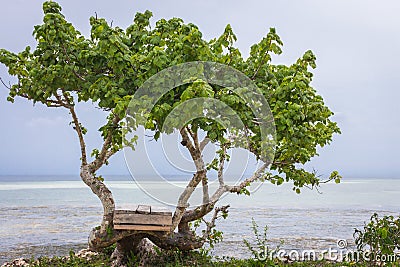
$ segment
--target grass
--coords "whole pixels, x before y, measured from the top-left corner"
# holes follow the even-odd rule
[[[228,266],[249,267],[255,267],[274,266],[278,267],[289,266],[304,267],[308,266],[315,267],[320,267],[325,266],[334,267],[349,266],[361,267],[377,266],[370,263],[340,262],[332,262],[324,260],[320,261],[310,261],[286,263],[276,259],[265,261],[260,261],[253,259],[217,258],[214,258],[204,253],[201,253],[197,251],[186,252],[176,251],[164,252],[154,259],[148,266],[166,266],[170,267],[199,266],[205,266],[224,267]],[[35,260],[33,259],[30,260],[31,264],[30,266],[39,267],[95,267],[111,266],[110,255],[105,253],[101,253],[90,257],[90,259],[81,258],[77,256],[71,251],[69,256],[65,257],[42,257]],[[137,266],[137,263],[133,257],[129,262],[128,266]],[[400,262],[387,264],[384,266],[400,266]]]
[[[76,256],[74,252],[71,251],[69,256],[65,257],[57,257],[59,256],[51,257],[41,257],[37,259],[32,259],[28,262],[30,262],[30,266],[35,267],[84,267],[82,266],[89,267],[102,267],[111,266],[110,256],[106,254],[99,254],[95,256],[91,257],[87,259]]]

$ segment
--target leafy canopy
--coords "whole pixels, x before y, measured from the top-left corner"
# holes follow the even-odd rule
[[[274,116],[276,128],[276,139],[275,158],[271,167],[275,175],[269,174],[269,181],[280,184],[284,181],[294,180],[294,190],[299,191],[299,187],[306,185],[319,185],[319,179],[315,174],[304,170],[301,166],[317,155],[317,146],[322,147],[331,142],[333,134],[341,132],[336,123],[331,121],[332,112],[324,103],[322,98],[311,85],[313,75],[309,70],[316,67],[316,58],[312,52],[308,51],[291,65],[276,65],[271,62],[271,54],[282,54],[282,42],[273,27],[260,42],[252,45],[249,58],[244,58],[234,44],[237,38],[228,24],[220,37],[209,40],[203,39],[202,34],[197,26],[191,23],[184,23],[179,17],[168,20],[160,19],[152,29],[150,25],[151,12],[137,13],[131,25],[125,29],[111,26],[104,18],[90,17],[91,32],[90,36],[84,36],[69,23],[61,12],[61,8],[56,2],[48,1],[43,4],[44,17],[43,24],[35,26],[33,34],[38,44],[33,50],[29,47],[18,54],[0,49],[0,61],[8,68],[9,74],[17,77],[18,82],[10,87],[8,100],[13,102],[16,95],[52,107],[68,107],[80,102],[91,102],[109,113],[107,124],[99,129],[104,139],[111,136],[110,149],[115,152],[124,147],[122,126],[126,108],[136,90],[151,76],[168,67],[190,61],[210,61],[228,65],[242,72],[255,82],[268,102]],[[144,125],[148,129],[154,130],[156,140],[162,132],[163,122],[174,107],[192,98],[201,97],[213,98],[223,102],[236,112],[244,124],[252,133],[248,149],[257,156],[260,156],[260,133],[253,114],[244,101],[229,88],[207,84],[200,80],[194,80],[190,84],[179,86],[160,100],[154,108]],[[192,129],[202,129],[213,142],[226,143],[227,139],[225,129],[218,123],[202,117],[189,122]],[[331,179],[340,179],[337,172],[332,172]],[[97,158],[100,151],[96,149],[92,154]],[[83,134],[87,130],[80,124]]]

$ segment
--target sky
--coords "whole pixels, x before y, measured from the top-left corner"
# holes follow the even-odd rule
[[[338,170],[344,178],[400,178],[400,137],[400,90],[398,80],[400,69],[400,1],[343,0],[249,1],[130,1],[126,0],[112,1],[88,1],[67,0],[59,2],[67,19],[87,37],[89,32],[89,17],[96,14],[123,28],[130,24],[136,12],[148,9],[153,12],[153,23],[160,18],[180,17],[199,26],[205,40],[221,35],[227,23],[231,24],[238,38],[236,45],[244,55],[248,55],[250,46],[265,36],[270,27],[275,27],[284,43],[283,54],[273,59],[273,63],[290,64],[310,48],[317,55],[317,69],[313,70],[314,76],[313,85],[329,107],[335,112],[334,120],[339,124],[343,134],[335,136],[332,144],[319,150],[321,155],[308,163],[308,168],[316,169],[320,175],[327,176],[333,170]],[[34,106],[24,99],[16,99],[14,105],[6,101],[7,90],[0,85],[0,175],[36,175],[79,174],[79,150],[77,137],[69,125],[69,115],[64,110],[48,109],[38,104]],[[0,0],[1,5],[0,28],[0,47],[16,52],[23,50],[27,45],[36,46],[32,34],[33,26],[42,23],[42,0]],[[87,138],[90,147],[99,146],[100,140],[95,129],[104,121],[104,115],[89,104],[78,106],[79,115],[89,129]],[[128,174],[123,153],[118,153],[101,172],[105,174]],[[165,172],[172,174],[174,169],[163,165],[157,145],[151,143],[149,153]],[[7,72],[4,66],[0,64],[0,76],[6,81],[15,81]],[[137,163],[137,171],[145,174],[147,166]]]

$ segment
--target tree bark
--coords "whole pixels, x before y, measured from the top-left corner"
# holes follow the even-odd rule
[[[189,232],[175,232],[170,235],[166,235],[162,236],[158,235],[149,235],[148,237],[154,244],[163,249],[170,250],[174,249],[178,249],[184,251],[186,251],[200,248],[204,245],[205,241],[201,238],[192,233],[193,232],[187,231]]]
[[[95,228],[90,235],[89,240],[89,248],[93,250],[98,250],[107,246],[109,244],[104,244],[105,237],[112,235],[113,231],[113,218],[115,209],[115,205],[112,193],[106,186],[104,183],[95,177],[94,173],[90,172],[88,165],[82,165],[80,174],[81,178],[85,184],[89,186],[92,191],[100,200],[102,204],[103,208],[103,215],[102,222],[99,228]]]
[[[111,257],[112,261],[112,266],[118,267],[123,266],[127,263],[129,258],[133,255],[138,255],[140,252],[140,248],[139,246],[144,236],[143,234],[140,234],[136,235],[128,236],[118,241],[115,249]]]

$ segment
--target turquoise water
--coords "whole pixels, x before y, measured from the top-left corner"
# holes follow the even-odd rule
[[[241,257],[249,255],[241,240],[252,238],[251,221],[252,216],[260,226],[268,225],[270,242],[273,246],[283,240],[285,249],[326,249],[336,246],[337,239],[346,239],[351,246],[354,228],[361,228],[373,213],[400,216],[400,180],[378,179],[365,179],[363,180],[345,180],[339,185],[332,183],[323,185],[320,193],[306,189],[299,196],[293,192],[289,183],[279,186],[264,184],[250,196],[229,195],[222,199],[221,204],[231,204],[230,213],[227,219],[218,222],[217,228],[224,232],[224,241],[215,248],[214,254]],[[89,230],[100,223],[102,209],[100,203],[87,187],[78,178],[62,176],[58,177],[0,177],[0,263],[18,257],[25,257],[54,254],[66,254],[71,248],[76,249],[85,247]],[[130,203],[161,205],[157,200],[143,192],[137,184],[128,177],[113,177],[107,183],[113,192],[117,204]],[[175,189],[171,189],[165,183],[145,182],[140,185],[165,202],[176,200],[186,182],[174,181]]]

